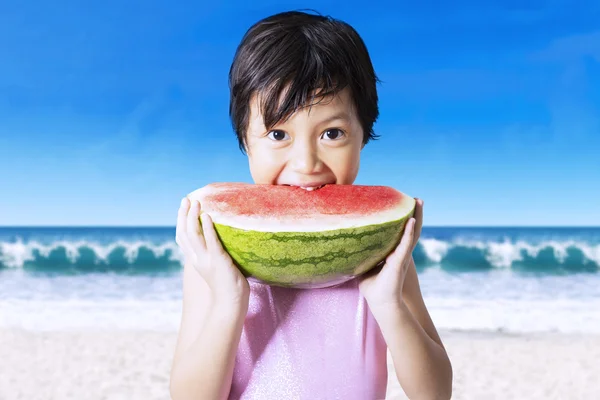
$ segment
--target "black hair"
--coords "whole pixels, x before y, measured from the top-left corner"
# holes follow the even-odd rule
[[[373,126],[379,115],[376,83],[380,82],[376,75],[367,49],[362,39],[353,27],[346,23],[328,16],[317,15],[299,11],[289,11],[270,16],[256,23],[247,31],[237,49],[229,73],[230,104],[229,115],[242,152],[246,150],[251,98],[256,94],[260,94],[260,108],[267,130],[290,116],[300,108],[313,104],[316,90],[319,98],[335,95],[348,86],[356,112],[364,133],[363,144],[378,137],[373,130]]]

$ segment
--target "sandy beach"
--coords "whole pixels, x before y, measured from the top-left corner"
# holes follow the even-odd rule
[[[175,333],[162,333],[142,331],[81,332],[37,332],[0,329],[0,400],[61,400],[65,399],[108,400],[126,399],[131,400],[169,399],[168,380],[170,364],[176,338]],[[600,399],[600,384],[598,378],[600,371],[600,337],[591,335],[542,334],[515,335],[497,333],[441,332],[453,363],[454,371],[454,399]],[[387,399],[406,399],[395,377],[390,363],[390,376]]]

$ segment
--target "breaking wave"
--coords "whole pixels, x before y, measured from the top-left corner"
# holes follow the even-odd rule
[[[496,268],[508,268],[516,270],[535,271],[553,271],[563,270],[569,272],[597,272],[600,267],[600,244],[592,244],[583,241],[569,240],[551,240],[543,241],[534,244],[523,240],[512,241],[508,240],[500,241],[489,241],[457,239],[449,242],[431,238],[422,238],[415,252],[415,262],[420,265],[442,264],[445,268],[473,270]]]
[[[143,240],[118,240],[107,243],[91,240],[57,240],[46,243],[34,240],[17,239],[9,241],[0,241],[0,268],[20,268],[31,271],[66,273],[107,272],[132,273],[172,272],[180,270],[183,257],[174,239],[158,242]],[[578,240],[550,240],[533,243],[523,240],[505,241],[479,240],[422,238],[414,253],[416,265],[420,268],[440,267],[445,270],[472,271],[495,269],[509,269],[530,272],[561,272],[565,273],[596,272],[600,271],[600,245]]]
[[[169,241],[157,244],[149,241],[129,241],[121,240],[105,244],[84,240],[75,241],[63,240],[45,244],[36,241],[24,242],[19,239],[14,242],[0,242],[0,268],[22,268],[27,270],[57,272],[128,272],[132,273],[161,272],[180,269],[183,257],[175,241]]]

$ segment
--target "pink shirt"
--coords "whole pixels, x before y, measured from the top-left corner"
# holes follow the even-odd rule
[[[364,400],[385,398],[387,382],[387,348],[379,327],[358,288],[358,281],[354,279],[332,288],[307,290],[282,288],[250,282],[251,292],[249,310],[245,321],[234,369],[232,386],[229,399],[292,400],[314,400],[327,399]]]

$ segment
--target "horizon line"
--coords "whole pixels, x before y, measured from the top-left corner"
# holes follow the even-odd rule
[[[28,228],[29,229],[35,228],[39,229],[58,228],[121,228],[163,228],[175,229],[177,225],[0,225],[0,229]],[[449,224],[435,225],[429,225],[425,224],[422,228],[593,228],[600,229],[600,225],[453,225]]]

